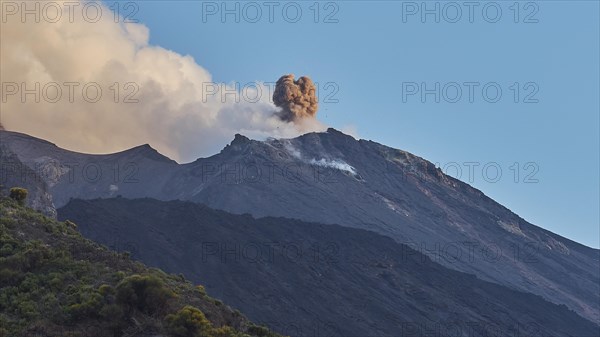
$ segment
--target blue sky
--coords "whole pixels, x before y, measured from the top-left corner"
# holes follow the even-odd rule
[[[456,178],[458,165],[463,172],[460,177],[532,223],[592,247],[600,246],[599,191],[599,130],[600,126],[599,5],[598,1],[553,1],[523,2],[480,2],[470,17],[466,2],[426,2],[429,9],[439,5],[439,23],[433,13],[421,18],[421,2],[367,1],[318,2],[318,15],[313,1],[275,2],[271,23],[266,2],[227,2],[228,9],[239,5],[239,23],[233,13],[221,18],[221,1],[142,1],[134,18],[149,27],[151,43],[191,56],[220,82],[274,81],[283,74],[309,75],[319,86],[321,99],[329,95],[331,102],[321,102],[318,120],[338,129],[354,127],[360,137],[405,150],[439,164]],[[440,87],[438,104],[434,94],[420,95],[421,85],[433,90],[438,82]],[[469,85],[473,88],[473,102],[469,102]],[[121,3],[123,14],[130,13],[132,8],[125,8]],[[419,92],[409,95],[416,82]],[[461,8],[462,16],[458,17],[455,4]],[[497,88],[502,89],[502,96],[495,97]],[[469,178],[469,165],[473,165],[473,176]],[[257,17],[256,7],[261,7],[262,15]],[[295,12],[298,7],[303,11],[299,17]],[[495,175],[498,168],[502,170],[502,176]],[[463,95],[456,96],[458,86]]]

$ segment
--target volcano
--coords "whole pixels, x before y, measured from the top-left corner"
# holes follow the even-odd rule
[[[446,175],[428,161],[412,154],[367,140],[357,140],[334,129],[321,133],[309,133],[293,139],[268,139],[260,142],[238,134],[219,154],[182,165],[162,155],[147,144],[114,154],[100,155],[83,154],[62,149],[51,143],[23,134],[6,131],[0,131],[4,176],[14,177],[24,169],[33,170],[43,181],[44,187],[52,198],[53,205],[42,206],[60,208],[66,206],[71,199],[126,198],[152,198],[159,201],[182,200],[239,215],[248,214],[254,218],[277,217],[325,225],[334,225],[376,234],[425,256],[434,263],[458,272],[474,275],[480,280],[520,292],[534,294],[551,303],[563,305],[596,325],[599,319],[599,251],[562,237],[528,222],[466,183]]]

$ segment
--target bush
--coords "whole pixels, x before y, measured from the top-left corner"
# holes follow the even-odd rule
[[[132,275],[119,282],[116,289],[116,299],[118,303],[129,308],[129,310],[136,309],[144,313],[153,314],[157,312],[166,305],[168,300],[175,296],[170,290],[166,288],[162,280],[154,276],[150,276]]]
[[[27,189],[18,187],[10,188],[10,192],[9,197],[17,201],[20,205],[24,205],[28,193]]]
[[[269,329],[263,326],[251,325],[248,329],[248,333],[252,334],[254,336],[263,337],[267,337],[276,336],[275,334],[270,331],[269,330]]]
[[[123,312],[120,306],[119,306],[115,304],[107,304],[102,307],[102,308],[99,313],[101,317],[105,319],[113,322],[113,325],[118,325],[120,321],[123,317]]]
[[[204,286],[200,285],[198,285],[197,287],[196,285],[196,289],[203,297],[207,296],[207,294]]]
[[[217,328],[213,330],[212,335],[215,337],[239,337],[243,336],[242,334],[236,331],[232,328],[228,326],[222,326],[224,327]]]
[[[212,328],[210,323],[199,309],[188,305],[179,310],[177,313],[168,315],[166,318],[167,328],[168,332],[173,336],[178,337],[199,337],[211,335]]]
[[[114,288],[111,286],[107,284],[102,284],[98,289],[98,291],[101,295],[105,297],[109,295],[113,295],[115,292]]]
[[[26,319],[31,319],[36,318],[39,314],[36,303],[30,300],[25,300],[17,303],[17,308],[19,315]]]
[[[0,249],[0,256],[2,256],[2,257],[11,255],[14,249],[14,247],[9,243],[4,243]]]
[[[74,291],[67,297],[68,305],[65,310],[66,314],[74,321],[82,320],[83,319],[96,316],[102,307],[103,303],[103,297],[97,292],[89,286],[80,286],[70,290]]]
[[[69,220],[67,220],[63,223],[69,227],[75,229],[77,229],[77,225],[73,222]]]

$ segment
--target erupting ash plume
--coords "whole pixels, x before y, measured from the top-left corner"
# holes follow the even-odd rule
[[[316,93],[316,87],[310,78],[304,76],[295,81],[293,74],[283,75],[277,82],[273,96],[273,101],[277,107],[283,108],[279,115],[282,120],[287,121],[298,121],[307,118],[314,118],[318,109],[318,105]]]
[[[27,133],[50,141],[61,147],[80,152],[97,153],[117,152],[146,142],[162,153],[180,162],[187,162],[216,152],[232,140],[236,132],[255,139],[264,139],[268,137],[289,138],[311,131],[323,131],[327,128],[315,119],[296,121],[303,114],[314,115],[316,104],[298,101],[295,93],[293,103],[287,104],[288,117],[282,118],[268,95],[256,95],[261,92],[271,92],[267,84],[259,83],[247,93],[247,97],[261,97],[258,101],[223,99],[222,93],[236,91],[235,86],[212,82],[212,75],[188,55],[182,55],[170,50],[149,44],[149,30],[145,25],[126,22],[122,17],[116,20],[113,12],[101,2],[94,2],[103,14],[97,21],[92,22],[84,17],[82,7],[90,1],[82,0],[78,3],[72,0],[52,2],[60,6],[63,14],[55,23],[43,20],[37,22],[32,15],[23,20],[21,14],[8,15],[3,19],[1,31],[0,68],[2,72],[2,122],[11,130]],[[314,95],[314,87],[309,80],[297,90],[304,95]],[[71,16],[69,8],[77,8]],[[207,87],[218,91],[208,92]]]

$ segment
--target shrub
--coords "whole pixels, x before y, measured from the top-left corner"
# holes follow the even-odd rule
[[[17,270],[7,268],[3,268],[1,269],[0,270],[0,285],[3,286],[14,285],[18,285],[23,278],[24,278],[24,274]]]
[[[20,205],[24,205],[28,193],[27,189],[18,187],[10,188],[10,192],[9,197],[17,201]]]
[[[69,227],[75,229],[77,229],[77,225],[73,222],[69,220],[67,220],[63,223]]]
[[[198,285],[197,287],[196,285],[196,289],[203,297],[207,296],[207,294],[204,286],[200,285]]]
[[[55,294],[53,293],[48,293],[42,297],[41,301],[43,306],[44,312],[49,313],[50,313],[52,319],[60,319],[60,314],[62,311],[62,309],[58,300]]]
[[[270,331],[269,330],[269,329],[263,326],[251,325],[248,329],[248,333],[252,334],[254,336],[263,337],[267,337],[276,336],[275,334]]]
[[[107,320],[112,321],[114,325],[118,325],[120,321],[123,317],[123,312],[120,306],[119,306],[115,304],[107,304],[102,307],[102,308],[99,313],[101,317],[102,317]]]
[[[0,249],[0,256],[8,256],[12,254],[14,248],[10,243],[6,243],[5,245],[4,243]]]
[[[50,288],[54,290],[58,290],[62,288],[64,284],[64,278],[62,274],[56,273],[51,273],[47,276],[49,276],[48,285],[49,283]]]
[[[215,337],[235,337],[242,336],[242,334],[236,331],[232,328],[228,326],[222,326],[224,327],[220,327],[213,330],[212,335]]]
[[[200,310],[194,307],[188,305],[179,310],[177,313],[168,315],[166,318],[167,331],[173,336],[178,337],[196,337],[209,336],[211,333],[211,324]]]
[[[103,303],[103,298],[100,294],[90,287],[86,286],[77,287],[68,297],[67,300],[69,304],[65,309],[66,314],[73,320],[75,321],[90,317],[96,316],[102,307]]]
[[[115,292],[114,288],[111,286],[107,284],[102,284],[98,289],[98,291],[101,295],[105,297],[109,295],[113,295]]]
[[[17,308],[19,315],[27,319],[31,319],[36,318],[39,314],[37,310],[37,306],[36,303],[30,300],[25,300],[17,303]]]
[[[119,282],[116,289],[116,299],[118,303],[129,308],[129,310],[136,309],[144,313],[153,314],[157,312],[166,305],[168,300],[175,296],[170,290],[166,288],[162,280],[154,276],[150,276],[132,275]]]

